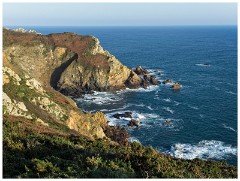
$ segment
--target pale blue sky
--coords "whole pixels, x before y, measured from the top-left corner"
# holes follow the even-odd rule
[[[3,3],[3,25],[6,26],[78,26],[156,26],[179,25],[237,25],[237,3]]]

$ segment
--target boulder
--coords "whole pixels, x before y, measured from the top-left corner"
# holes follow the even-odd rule
[[[142,80],[142,82],[141,86],[145,89],[149,86],[149,81],[145,80]]]
[[[128,118],[132,118],[132,112],[126,112],[122,114],[120,114],[118,113],[113,115],[114,118],[120,119],[122,117]]]
[[[136,73],[133,72],[135,71],[131,71],[131,72],[126,82],[125,81],[125,86],[130,88],[132,89],[139,88],[141,84],[142,80]]]
[[[145,75],[150,73],[145,69],[144,69],[140,66],[139,66],[133,71],[138,75]]]
[[[181,88],[181,84],[177,82],[178,83],[176,83],[173,85],[172,85],[171,89],[175,90],[179,90]]]
[[[128,126],[133,127],[134,126],[139,127],[138,121],[137,121],[133,119],[131,119],[128,124]]]
[[[160,84],[160,81],[155,78],[157,77],[153,76],[150,76],[150,81],[149,81],[152,85],[156,85]]]
[[[149,81],[150,81],[150,76],[148,75],[144,75],[143,78],[144,80]]]

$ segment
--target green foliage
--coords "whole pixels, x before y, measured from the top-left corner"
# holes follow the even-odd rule
[[[12,81],[12,77],[10,77],[10,82],[8,84],[4,84],[4,91],[10,96],[15,99],[20,101],[29,102],[30,99],[36,97],[41,96],[41,94],[40,94],[35,91],[31,89],[26,85],[26,81],[24,80],[22,80],[19,82],[21,86],[15,85],[13,79]]]
[[[63,136],[38,134],[31,131],[22,129],[20,121],[12,122],[5,119],[3,121],[3,177],[6,178],[237,178],[237,168],[233,166],[229,166],[225,162],[205,161],[199,159],[187,160],[177,159],[167,155],[163,155],[151,147],[145,147],[138,143],[130,143],[126,146],[120,146],[112,143],[107,139],[98,140],[92,141],[80,136]]]

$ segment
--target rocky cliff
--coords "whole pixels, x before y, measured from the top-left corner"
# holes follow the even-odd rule
[[[136,74],[136,73],[120,63],[115,57],[101,47],[98,39],[91,36],[81,36],[74,33],[64,33],[58,34],[42,35],[34,31],[26,31],[22,29],[11,30],[3,29],[3,101],[4,115],[17,118],[19,117],[33,121],[29,123],[39,124],[44,127],[53,128],[57,128],[61,127],[65,132],[70,133],[74,131],[89,138],[97,137],[102,138],[106,136],[104,131],[112,135],[111,131],[109,132],[107,128],[107,121],[104,114],[100,113],[93,114],[89,113],[84,113],[78,109],[74,101],[63,95],[72,96],[79,96],[83,93],[90,92],[94,90],[101,91],[112,91],[127,88],[125,87],[136,88],[142,85],[143,79]]]
[[[98,39],[92,36],[81,36],[74,33],[67,33],[44,35],[33,33],[25,33],[17,31],[14,31],[3,29],[3,56],[9,67],[13,64],[16,71],[20,71],[46,85],[50,85],[50,86],[66,95],[77,96],[93,90],[102,91],[112,91],[127,88],[125,87],[135,88],[141,86],[142,80],[136,73],[120,63],[119,60],[101,47]]]

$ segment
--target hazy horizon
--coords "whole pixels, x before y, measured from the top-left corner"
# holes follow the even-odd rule
[[[104,27],[113,26],[119,27],[134,26],[226,26],[237,26],[237,3],[3,3],[3,26],[80,26],[100,26]]]

